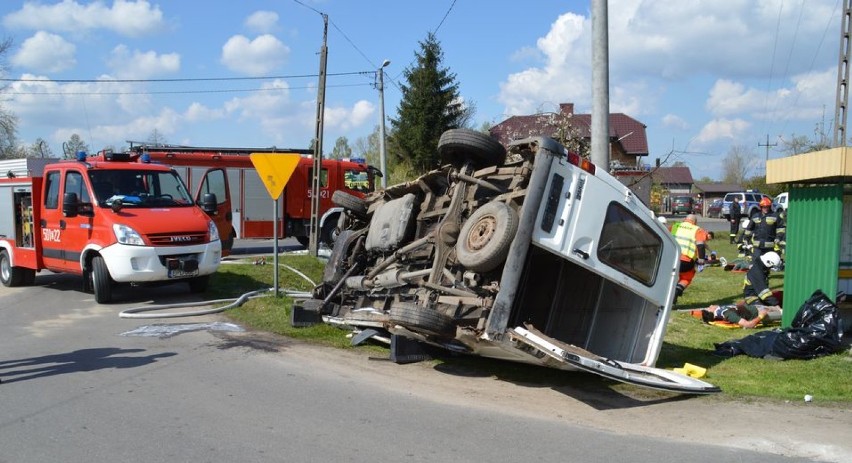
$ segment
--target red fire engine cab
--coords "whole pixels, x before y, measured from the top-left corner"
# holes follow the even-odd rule
[[[219,168],[206,173],[195,196],[191,196],[181,177],[168,166],[152,163],[146,158],[129,153],[104,152],[97,156],[88,157],[81,151],[75,160],[18,160],[24,163],[19,170],[0,166],[5,175],[0,180],[0,282],[7,287],[33,284],[37,271],[46,270],[83,276],[83,290],[94,293],[97,303],[110,302],[115,283],[187,282],[192,292],[203,292],[207,287],[209,276],[217,270],[222,254],[219,231],[211,216],[224,215],[224,206],[217,199],[225,173]]]
[[[304,246],[308,245],[310,232],[313,162],[310,150],[267,148],[231,148],[136,144],[131,142],[131,151],[139,155],[146,153],[152,161],[172,166],[192,189],[207,168],[220,168],[227,172],[226,177],[216,179],[224,183],[218,189],[229,191],[229,196],[218,195],[221,201],[228,201],[224,216],[228,224],[220,224],[223,250],[226,254],[232,248],[234,238],[247,238],[270,239],[274,237],[274,204],[250,159],[250,153],[266,153],[297,154],[303,156],[284,189],[279,205],[279,238],[294,237]],[[379,170],[364,163],[346,160],[322,159],[320,177],[320,241],[330,247],[336,234],[337,223],[343,209],[332,203],[333,192],[340,190],[359,197],[374,190],[376,177],[381,176]]]

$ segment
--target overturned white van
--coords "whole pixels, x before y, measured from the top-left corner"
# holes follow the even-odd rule
[[[324,321],[357,331],[357,341],[372,337],[395,340],[411,340],[461,352],[569,370],[585,370],[613,379],[664,390],[702,394],[720,391],[710,383],[654,367],[663,342],[678,272],[679,248],[668,231],[629,189],[585,159],[571,153],[551,138],[535,137],[513,142],[508,151],[487,135],[461,128],[445,132],[437,148],[446,165],[415,180],[376,192],[362,199],[339,192],[332,199],[347,210],[321,284],[315,288],[312,299],[295,302],[292,323],[298,326]]]

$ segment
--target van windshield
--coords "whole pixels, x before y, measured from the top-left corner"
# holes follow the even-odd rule
[[[161,207],[186,207],[193,206],[193,201],[180,177],[174,171],[122,170],[90,170],[89,177],[97,203],[100,207],[108,207],[118,202],[123,206],[146,208]]]

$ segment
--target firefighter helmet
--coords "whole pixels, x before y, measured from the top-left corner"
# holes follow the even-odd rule
[[[772,202],[768,197],[764,197],[760,200],[759,205],[761,207],[771,207],[772,203]]]
[[[768,268],[772,268],[772,269],[780,267],[781,261],[780,257],[775,251],[770,251],[765,253],[761,254],[760,259],[764,265]]]

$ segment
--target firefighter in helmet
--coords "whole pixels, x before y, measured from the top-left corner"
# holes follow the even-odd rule
[[[780,305],[778,300],[769,287],[769,275],[771,270],[779,269],[781,262],[780,256],[775,251],[769,251],[760,255],[759,258],[753,260],[753,264],[745,276],[743,292],[746,304],[760,304],[768,306],[776,306]]]
[[[760,212],[751,218],[745,227],[744,236],[744,244],[752,244],[752,261],[754,262],[759,258],[761,254],[771,251],[780,250],[782,253],[786,244],[785,239],[786,231],[784,218],[776,212],[772,211],[772,202],[768,197],[764,197],[759,203],[760,208]]]

